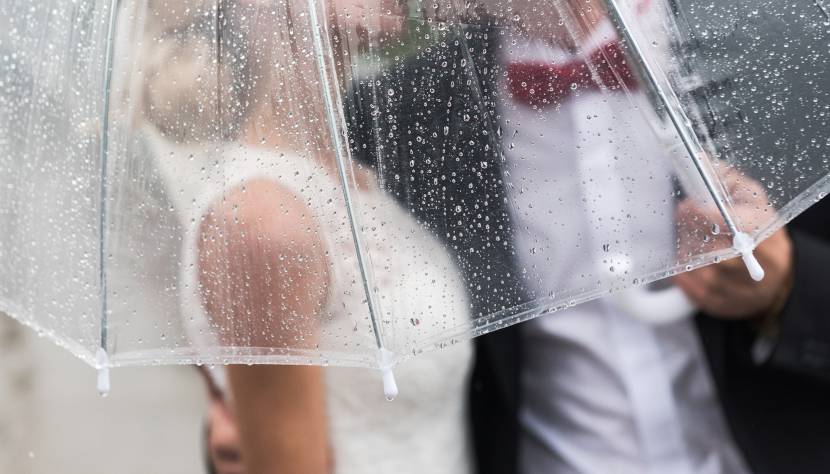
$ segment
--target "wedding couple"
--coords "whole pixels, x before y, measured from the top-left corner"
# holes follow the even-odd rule
[[[395,369],[402,394],[393,402],[386,402],[371,371],[298,366],[229,366],[214,380],[207,438],[215,472],[360,473],[693,473],[782,472],[797,464],[800,472],[820,472],[828,460],[827,366],[827,302],[807,289],[822,265],[830,263],[826,205],[800,219],[815,237],[780,231],[756,250],[768,273],[763,283],[753,283],[736,262],[724,262],[674,279],[706,315],[663,326],[643,324],[610,301],[596,301],[415,358]],[[377,251],[392,278],[377,281],[379,294],[418,296],[405,301],[423,324],[457,325],[468,319],[523,305],[559,283],[575,287],[592,271],[576,249],[583,245],[606,248],[595,239],[620,227],[603,219],[626,205],[601,198],[618,176],[649,184],[636,199],[654,215],[637,223],[650,231],[642,236],[620,231],[635,253],[665,246],[679,232],[665,216],[677,212],[682,226],[693,227],[711,216],[688,201],[677,201],[665,148],[631,103],[647,106],[648,98],[631,73],[614,76],[606,93],[591,85],[591,66],[601,71],[617,49],[615,31],[599,3],[565,2],[582,20],[582,27],[566,29],[557,14],[503,25],[481,12],[464,27],[433,32],[441,38],[374,76],[350,83],[346,113],[353,158],[356,201],[372,209],[380,224],[365,233],[366,246]],[[233,143],[203,162],[223,168],[212,178],[210,168],[188,181],[173,164],[166,172],[183,198],[176,204],[185,228],[184,309],[201,335],[212,331],[225,346],[337,345],[337,334],[365,326],[366,309],[346,215],[330,207],[343,199],[333,143],[325,127],[325,106],[314,82],[290,80],[318,75],[311,37],[270,30],[266,28],[228,32],[238,42],[244,34],[268,60],[240,60],[230,69],[230,96],[225,98]],[[770,358],[753,361],[749,351],[761,328],[778,330],[778,342]],[[511,2],[517,18],[537,18],[538,3]],[[564,63],[572,73],[569,85],[558,84],[548,72]],[[593,65],[585,44],[598,44],[609,52]],[[547,221],[525,210],[534,205],[549,210]],[[601,216],[575,211],[584,198]],[[249,2],[254,14],[270,14],[269,8]],[[299,1],[290,16],[303,19]],[[637,156],[618,165],[614,156]],[[529,94],[530,83],[548,86]]]

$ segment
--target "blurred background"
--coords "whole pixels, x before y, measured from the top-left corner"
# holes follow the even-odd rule
[[[202,417],[205,412],[206,398],[198,373],[191,367],[150,367],[117,369],[113,373],[113,390],[107,398],[100,398],[95,389],[96,372],[85,364],[0,312],[0,446],[0,473],[49,474],[60,473],[109,474],[168,473],[187,474],[204,472],[201,442]]]

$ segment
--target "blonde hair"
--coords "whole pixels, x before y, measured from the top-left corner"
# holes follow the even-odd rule
[[[239,40],[221,38],[225,20],[221,7],[222,2],[209,2],[202,0],[180,0],[163,2],[148,1],[139,62],[141,66],[143,80],[140,93],[142,118],[159,130],[167,139],[181,143],[227,140],[239,134],[242,118],[246,112],[246,98],[244,92],[246,61],[236,54],[233,47]]]
[[[167,8],[168,3],[159,3],[156,12],[151,1],[143,36],[142,67],[144,71],[141,98],[142,117],[172,141],[183,143],[236,140],[264,140],[263,136],[276,134],[300,148],[330,148],[330,134],[326,132],[322,90],[312,43],[306,3],[301,0],[287,0],[270,3],[234,0],[221,0],[206,7],[204,0],[184,0],[188,8]]]

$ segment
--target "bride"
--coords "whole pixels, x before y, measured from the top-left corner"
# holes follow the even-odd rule
[[[192,13],[184,24],[160,26],[159,37],[175,38],[156,42],[146,60],[145,102],[161,170],[185,232],[181,277],[183,314],[196,345],[227,348],[253,362],[276,355],[301,364],[317,349],[347,353],[369,352],[374,343],[337,165],[335,145],[328,128],[314,50],[304,1],[277,5],[237,4],[227,8],[222,52],[211,51],[211,38],[182,38],[182,31],[199,31],[205,16]],[[472,470],[466,430],[466,386],[473,351],[468,341],[437,353],[424,354],[395,368],[400,394],[394,402],[385,401],[377,371],[300,365],[231,365],[218,369],[216,378],[238,426],[247,473],[463,473]],[[387,295],[384,308],[405,307],[406,319],[385,311],[388,324],[412,331],[411,314],[421,326],[457,326],[469,319],[469,308],[462,278],[443,245],[382,191],[372,170],[356,166],[351,177],[358,218],[364,225],[364,244],[387,277],[376,279],[377,295]],[[156,15],[160,22],[175,23],[168,17]]]

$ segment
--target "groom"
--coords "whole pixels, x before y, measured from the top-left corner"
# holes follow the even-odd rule
[[[633,321],[607,302],[596,301],[478,338],[469,411],[480,473],[484,474],[649,472],[824,473],[830,461],[830,322],[830,302],[816,290],[830,261],[830,202],[821,202],[755,250],[768,271],[764,283],[754,284],[734,260],[678,276],[675,281],[702,310],[693,321],[657,328]],[[451,248],[466,278],[475,317],[523,305],[538,296],[539,282],[556,269],[546,268],[544,259],[526,251],[528,236],[554,239],[574,229],[549,225],[531,229],[515,205],[529,189],[522,189],[521,177],[548,183],[550,199],[567,197],[570,184],[555,173],[577,161],[594,159],[588,141],[573,130],[593,130],[576,113],[595,110],[591,87],[580,75],[581,65],[539,64],[538,57],[556,57],[548,43],[532,61],[504,54],[509,40],[493,18],[481,15],[460,29],[437,32],[439,39],[410,58],[356,85],[349,116],[352,151],[359,160],[377,167],[386,189]],[[611,108],[588,119],[602,121],[627,115],[627,100],[612,100]],[[633,72],[617,76],[609,89],[637,90]],[[682,200],[676,211],[693,219],[712,216]],[[570,151],[541,160],[536,152],[553,143]],[[546,95],[527,92],[533,81],[546,86]],[[607,127],[634,127],[635,121],[603,124]],[[605,19],[601,15],[587,20],[601,27]],[[555,122],[564,115],[573,129]],[[571,83],[557,83],[570,70]],[[631,136],[648,129],[629,129]],[[634,353],[641,361],[625,361]],[[552,160],[558,167],[544,168]]]

